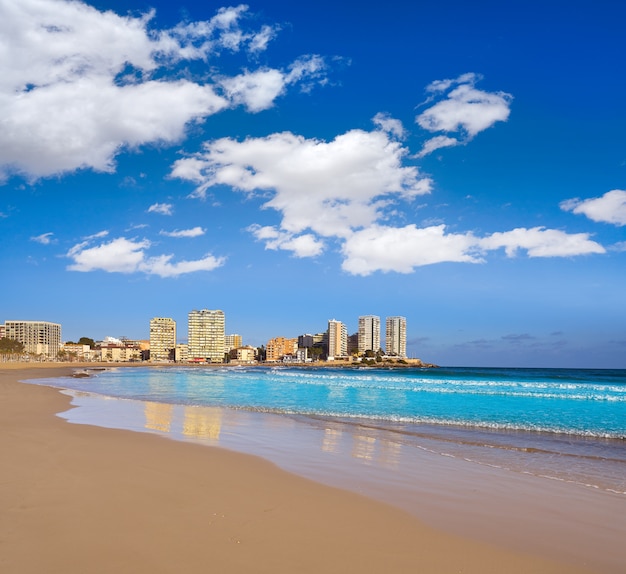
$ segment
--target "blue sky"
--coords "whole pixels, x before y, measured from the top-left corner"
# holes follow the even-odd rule
[[[380,6],[349,2],[252,2],[247,5],[100,0],[91,4],[56,0],[0,0],[0,320],[45,320],[62,323],[64,339],[117,337],[146,338],[151,316],[176,318],[181,341],[186,337],[187,313],[193,309],[223,309],[228,333],[241,333],[246,344],[261,345],[272,337],[325,331],[328,319],[340,319],[355,333],[358,315],[407,316],[408,355],[445,365],[591,367],[626,368],[626,144],[625,5],[614,1],[522,2],[387,2]]]

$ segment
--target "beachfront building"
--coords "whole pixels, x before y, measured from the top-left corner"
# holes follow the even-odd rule
[[[150,320],[150,361],[155,362],[168,361],[174,358],[176,343],[176,324],[175,320],[171,318],[155,317]]]
[[[328,321],[328,360],[332,360],[336,357],[348,357],[347,346],[347,341],[348,337],[346,325],[340,321],[333,319]]]
[[[220,363],[224,361],[225,345],[225,316],[222,310],[212,310],[204,309],[199,311],[195,310],[191,311],[188,316],[188,346],[189,360],[193,362],[205,362]]]
[[[71,343],[66,342],[62,344],[61,351],[65,356],[65,360],[74,361],[91,361],[95,360],[99,353],[92,349],[89,344]]]
[[[298,349],[298,339],[294,338],[276,337],[268,341],[266,348],[266,361],[270,362],[283,360],[284,356],[295,356]]]
[[[188,344],[176,344],[175,351],[175,357],[174,355],[175,362],[187,362],[189,357],[188,348]]]
[[[112,337],[107,337],[99,344],[100,350],[100,360],[104,362],[137,362],[142,360],[142,349],[139,342],[126,339],[119,339]]]
[[[25,352],[49,358],[56,358],[61,348],[61,324],[44,321],[5,321],[5,337],[16,340],[23,344]]]
[[[243,346],[242,340],[242,336],[238,334],[233,334],[229,335],[225,335],[225,352],[229,352]]]
[[[235,349],[231,350],[231,355],[237,362],[242,363],[253,363],[256,361],[257,349],[252,346],[246,346],[244,347],[239,347]]]
[[[380,317],[372,315],[368,315],[366,316],[360,316],[358,320],[358,351],[360,355],[364,355],[368,351],[373,351],[375,354],[381,348],[380,343]]]
[[[406,318],[400,316],[386,317],[386,343],[385,350],[387,355],[393,355],[402,358],[406,358]]]
[[[298,356],[300,357],[304,356],[305,361],[318,360],[327,354],[327,346],[328,332],[315,334],[303,334],[298,337]]]

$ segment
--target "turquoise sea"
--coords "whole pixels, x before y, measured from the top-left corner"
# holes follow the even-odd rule
[[[145,405],[141,415],[152,419],[144,427],[169,432],[177,408],[199,415],[201,408],[211,408],[213,419],[202,424],[215,434],[216,409],[223,413],[264,413],[319,427],[325,433],[366,432],[389,445],[406,446],[512,471],[570,482],[626,496],[626,370],[462,368],[400,369],[309,367],[243,367],[203,368],[169,367],[127,368],[88,371],[90,376],[30,381],[70,390],[77,402],[81,396],[124,399],[119,404],[137,403]]]

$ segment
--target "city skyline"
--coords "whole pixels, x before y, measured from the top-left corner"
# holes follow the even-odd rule
[[[626,368],[626,86],[620,70],[626,50],[621,24],[626,18],[626,5],[606,0],[498,2],[490,0],[473,5],[457,0],[430,4],[393,1],[383,7],[321,1],[310,5],[271,0],[243,5],[121,1],[0,0],[0,52],[4,55],[0,92],[0,271],[0,316],[62,323],[67,340],[87,336],[146,337],[145,319],[164,314],[184,326],[189,309],[221,308],[228,318],[228,329],[256,347],[277,336],[325,330],[328,317],[348,318],[348,333],[358,331],[357,318],[371,312],[381,317],[405,316],[409,325],[406,353],[440,365]]]

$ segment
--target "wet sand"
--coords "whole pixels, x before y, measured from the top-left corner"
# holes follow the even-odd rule
[[[429,526],[407,512],[349,491],[323,485],[289,473],[260,458],[223,449],[169,440],[150,434],[69,424],[54,414],[69,409],[70,398],[53,389],[19,383],[21,379],[69,375],[75,367],[7,368],[0,364],[0,571],[9,573],[60,572],[68,573],[214,571],[230,573],[246,572],[404,572],[467,573],[504,572],[563,573],[611,571],[560,560],[552,560],[463,537]],[[452,512],[440,522],[454,525],[456,515]]]

